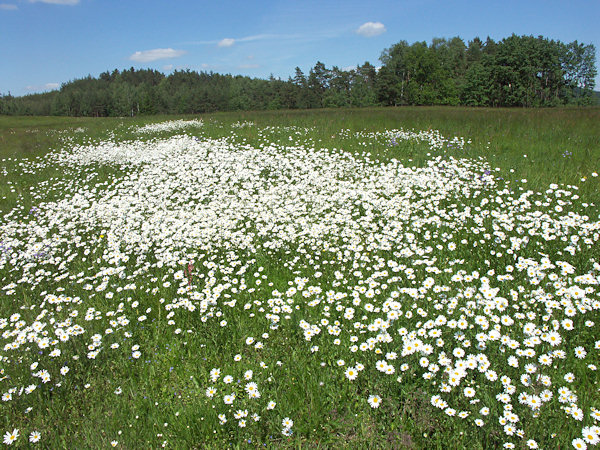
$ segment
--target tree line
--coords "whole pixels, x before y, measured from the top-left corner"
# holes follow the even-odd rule
[[[460,37],[433,39],[431,43],[402,41],[383,51],[380,58],[381,66],[377,68],[368,62],[351,70],[345,70],[335,66],[329,69],[320,61],[306,74],[297,66],[294,75],[285,80],[275,78],[263,79],[186,70],[176,71],[167,76],[158,71],[147,69],[104,72],[97,78],[90,76],[65,83],[57,91],[16,97],[0,94],[0,114],[13,115],[114,116],[199,113],[219,111],[373,106],[378,105],[457,105],[507,107],[545,107],[571,104],[586,105],[598,103],[598,96],[594,91],[596,71],[595,48],[592,44],[566,43],[541,37],[512,35],[497,42],[488,37],[485,41],[476,38],[466,44]]]

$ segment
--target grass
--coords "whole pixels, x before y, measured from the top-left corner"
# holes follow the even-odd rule
[[[545,183],[544,174],[557,183],[575,183],[585,176],[589,176],[589,168],[596,168],[600,163],[600,108],[506,109],[496,108],[416,107],[398,108],[306,110],[219,113],[203,115],[208,121],[215,121],[223,125],[220,132],[217,128],[208,134],[215,137],[227,135],[229,124],[251,120],[259,126],[314,128],[311,134],[316,145],[331,148],[350,143],[335,138],[340,129],[374,131],[399,128],[421,130],[436,129],[446,136],[460,135],[469,137],[474,144],[465,155],[469,157],[484,156],[492,166],[514,170],[514,178],[529,178],[537,189]],[[121,130],[125,127],[173,119],[172,116],[129,118],[17,117],[2,117],[0,121],[0,157],[34,157],[60,145],[60,132],[68,132],[81,127],[86,129],[81,138],[103,139],[113,130]],[[241,134],[250,144],[257,139],[257,127],[248,127]],[[129,137],[125,131],[117,134],[122,140]]]
[[[583,427],[596,423],[589,413],[600,407],[597,374],[589,365],[600,365],[600,350],[594,330],[598,323],[597,288],[574,280],[576,275],[598,276],[598,219],[600,151],[600,109],[542,109],[395,108],[377,109],[219,113],[201,116],[205,125],[182,130],[200,140],[225,139],[247,165],[225,170],[218,158],[206,167],[201,160],[226,156],[211,147],[204,157],[184,152],[157,162],[164,170],[144,172],[141,167],[93,161],[85,165],[56,157],[62,147],[88,146],[106,139],[118,143],[138,142],[151,154],[152,143],[183,131],[162,131],[140,136],[133,127],[180,118],[158,117],[110,119],[66,118],[0,118],[0,243],[0,317],[3,335],[0,365],[0,391],[13,397],[1,403],[0,433],[18,429],[22,447],[33,430],[42,432],[41,447],[109,447],[240,448],[245,447],[368,448],[491,448],[510,441],[523,448],[531,438],[542,448],[570,446]],[[527,349],[524,326],[532,321],[541,330],[557,319],[566,357],[535,370],[550,376],[554,399],[538,414],[512,398],[524,438],[506,434],[497,423],[503,412],[498,385],[474,370],[446,399],[455,410],[470,413],[464,420],[432,405],[431,397],[449,376],[434,372],[435,385],[423,378],[422,354],[400,355],[405,343],[398,331],[431,330],[422,323],[439,315],[469,320],[473,327],[463,330],[438,325],[445,343],[433,355],[460,348],[470,354],[482,329],[473,317],[510,315],[517,324],[502,331]],[[410,185],[409,205],[389,210],[388,201],[405,191],[377,190],[395,181],[376,177],[396,168],[396,160],[415,173],[436,158],[465,161],[457,166],[474,177],[459,181],[465,190],[451,194],[435,184],[444,171]],[[522,355],[519,369],[506,364],[506,345],[490,341],[484,352],[499,375],[509,375],[519,391],[538,396],[543,390],[542,382],[520,383],[528,358]],[[186,241],[200,226],[182,231],[189,211],[209,207],[215,197],[233,204],[218,209],[222,221],[212,234]],[[394,342],[376,341],[370,351],[349,350],[382,332],[366,328],[382,317],[394,290],[406,315],[392,323]],[[155,207],[170,210],[163,220],[182,220],[151,231],[171,233],[125,243],[125,235],[145,225],[134,217],[139,210],[154,225],[154,210],[142,209],[164,192],[169,193]],[[541,288],[556,299],[573,286],[591,287],[586,311],[566,316],[567,305],[580,304],[577,295],[548,314],[547,305],[529,294]],[[392,144],[385,130],[438,130],[445,138],[465,137],[471,144],[435,147],[411,139]],[[320,191],[296,173],[309,164],[303,151],[290,160],[287,156],[296,145],[323,150],[320,180],[330,197],[318,198]],[[37,337],[25,338],[14,351],[5,346],[36,321],[58,342],[40,349]],[[276,203],[278,214],[264,218],[235,202],[241,195]],[[511,304],[504,312],[485,309],[483,275]],[[584,412],[584,421],[564,413],[557,389],[566,384],[578,394],[573,404]],[[237,245],[235,232],[222,242],[214,240],[238,215],[247,221],[238,225],[251,244]],[[352,305],[351,290],[372,285],[381,292]],[[86,332],[59,343],[56,329],[80,324]],[[194,243],[169,259],[170,240]],[[349,381],[344,370],[361,362],[365,367],[355,381]],[[261,399],[250,399],[244,389],[250,381],[257,383]],[[381,374],[375,362],[386,359],[394,369],[394,375]],[[284,224],[279,223],[297,204],[308,208]],[[309,340],[301,325],[305,321],[322,329]],[[284,228],[259,234],[271,224],[289,227],[290,241],[281,238]],[[538,356],[554,350],[550,343],[533,344]],[[461,394],[465,386],[477,390],[476,404]],[[565,226],[568,211],[588,218]],[[33,255],[23,250],[37,241],[46,244]],[[400,279],[393,279],[392,260],[403,266]],[[293,419],[292,434],[282,432],[282,420]],[[47,384],[34,374],[43,368],[52,376]],[[327,187],[333,179],[344,192],[340,197]],[[76,210],[77,193],[92,201]],[[347,210],[356,228],[341,227]],[[378,395],[382,405],[373,409],[366,399]],[[224,395],[237,394],[233,408],[224,403]],[[574,333],[559,324],[572,316]],[[318,224],[333,226],[329,234],[319,234]],[[190,303],[180,301],[190,291],[199,293]],[[580,345],[588,354],[581,360],[573,356]],[[351,305],[358,311],[351,320],[343,316]],[[299,232],[312,226],[319,240]],[[276,190],[273,198],[258,197],[270,187]],[[486,166],[494,180],[481,184]],[[545,213],[544,219],[526,216],[537,209]],[[19,391],[32,383],[37,387],[30,395]],[[338,320],[340,344],[330,326]],[[572,253],[566,249],[572,236],[577,236]],[[485,427],[472,425],[475,418],[485,418]],[[262,150],[254,154],[241,151],[245,146]],[[561,265],[564,260],[574,267],[573,275]],[[211,385],[219,391],[213,398],[206,395]],[[212,178],[221,169],[230,179]],[[396,238],[386,225],[403,230]],[[210,379],[213,368],[221,369],[218,379]],[[559,286],[545,283],[553,273]],[[489,416],[479,414],[483,404],[490,409]],[[246,417],[234,418],[237,410],[249,412]],[[212,168],[201,178],[196,174],[204,167]],[[368,176],[382,185],[365,185]],[[129,180],[143,181],[130,191]],[[358,185],[366,193],[352,198]],[[496,275],[512,277],[505,282],[496,281]],[[392,248],[385,247],[385,235],[393,241]],[[432,276],[439,291],[427,285]],[[216,304],[201,304],[212,295]],[[574,373],[574,384],[562,379]],[[342,155],[355,155],[352,165]],[[517,257],[528,258],[523,269]],[[449,187],[457,179],[443,178]],[[383,358],[394,351],[399,358]]]

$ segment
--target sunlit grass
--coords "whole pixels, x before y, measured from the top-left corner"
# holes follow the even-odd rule
[[[565,447],[581,441],[593,446],[600,414],[598,324],[600,259],[598,110],[477,110],[453,108],[388,109],[214,114],[146,134],[139,127],[167,118],[116,119],[1,119],[0,130],[18,133],[3,147],[0,234],[0,292],[2,433],[18,430],[17,446],[40,434],[39,446],[222,448],[230,444],[247,446],[475,448],[522,446]]]

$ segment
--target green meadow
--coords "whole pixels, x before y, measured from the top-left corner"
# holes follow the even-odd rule
[[[600,324],[600,108],[522,109],[410,107],[217,113],[193,116],[117,118],[0,117],[0,409],[0,434],[14,447],[74,448],[548,448],[593,447],[600,439],[600,343],[597,331]]]

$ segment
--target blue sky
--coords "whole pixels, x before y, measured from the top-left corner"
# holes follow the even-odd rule
[[[123,0],[0,0],[0,93],[20,95],[52,89],[67,81],[115,69],[136,68],[152,68],[167,73],[177,69],[203,70],[265,78],[272,74],[287,80],[297,65],[306,73],[319,60],[329,67],[349,68],[368,61],[377,66],[381,52],[400,40],[430,42],[432,38],[460,36],[467,42],[475,37],[501,39],[512,34],[540,35],[565,42],[578,41],[600,47],[600,0],[505,0],[501,1],[433,0],[347,0],[343,2],[325,0],[263,1]],[[596,81],[596,89],[600,89],[600,76]]]

